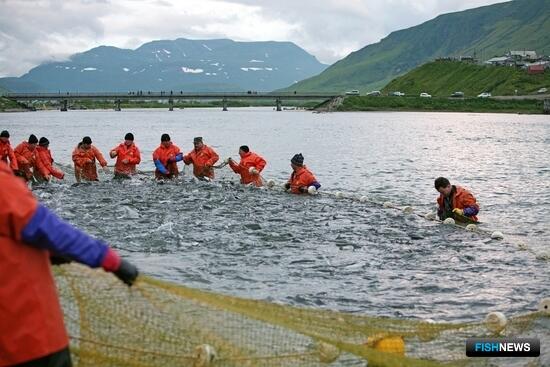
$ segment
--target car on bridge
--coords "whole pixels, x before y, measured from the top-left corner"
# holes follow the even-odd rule
[[[373,91],[372,91],[366,94],[368,96],[380,96],[381,94],[381,92],[377,90]]]
[[[398,91],[396,91],[390,94],[393,96],[405,96],[405,93]]]
[[[430,94],[423,92],[421,94],[420,92],[420,97],[423,98],[431,98],[432,96]]]
[[[492,97],[491,93],[485,92],[484,92],[480,94],[476,97],[479,98],[488,98]]]
[[[356,96],[360,95],[360,92],[357,90],[352,90],[350,91],[346,91],[345,94],[348,95],[356,95]]]
[[[450,97],[455,98],[463,98],[464,96],[464,92],[458,91],[454,92],[453,92]]]

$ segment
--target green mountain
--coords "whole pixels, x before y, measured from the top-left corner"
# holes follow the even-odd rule
[[[477,65],[456,61],[436,61],[427,63],[392,81],[382,90],[383,94],[399,91],[409,95],[418,95],[423,91],[439,97],[447,97],[456,91],[463,91],[466,97],[476,96],[483,92],[489,92],[495,95],[514,95],[516,90],[518,95],[531,94],[544,87],[550,89],[550,73],[530,75],[524,70],[510,67]]]
[[[534,50],[540,53],[550,54],[550,0],[516,0],[454,13],[441,15],[427,22],[411,28],[394,32],[376,44],[369,45],[351,54],[334,64],[318,75],[287,87],[286,90],[307,91],[341,91],[356,89],[362,92],[381,88],[394,78],[426,62],[440,57],[459,56],[467,55],[476,57],[483,61],[502,54],[511,49],[520,50]]]

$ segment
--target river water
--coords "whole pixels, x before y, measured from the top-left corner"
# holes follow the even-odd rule
[[[103,238],[136,263],[144,273],[202,289],[286,303],[379,315],[452,321],[481,319],[490,311],[501,311],[510,315],[535,309],[539,299],[550,296],[550,262],[544,258],[549,253],[550,231],[548,212],[550,205],[550,117],[544,116],[460,113],[348,113],[316,114],[294,111],[276,112],[269,108],[219,110],[215,109],[153,110],[43,112],[0,114],[0,129],[9,129],[13,146],[32,134],[49,137],[54,158],[68,172],[66,181],[33,189],[38,198],[61,216],[94,235]],[[434,212],[437,193],[432,186],[435,178],[442,175],[474,192],[481,207],[479,216],[484,229],[504,232],[505,240],[493,240],[488,236],[442,225],[378,205],[323,195],[298,197],[275,190],[240,187],[238,179],[227,167],[217,171],[217,180],[211,183],[197,182],[187,174],[180,180],[160,185],[145,175],[126,182],[113,182],[110,175],[100,174],[101,183],[74,187],[70,169],[72,148],[87,134],[104,154],[121,141],[126,132],[133,132],[142,153],[141,171],[152,171],[151,155],[165,131],[184,152],[191,150],[193,136],[200,136],[224,158],[231,156],[238,159],[237,148],[245,143],[268,160],[263,177],[281,182],[290,175],[290,158],[299,151],[326,191],[366,196],[379,202],[390,201],[400,206],[411,205],[417,213]],[[530,251],[518,248],[522,242]]]

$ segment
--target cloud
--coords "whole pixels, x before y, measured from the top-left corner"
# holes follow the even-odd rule
[[[135,48],[146,42],[157,39],[173,39],[181,37],[195,39],[226,38],[243,41],[261,41],[270,40],[294,42],[316,56],[322,62],[331,63],[368,44],[376,42],[393,31],[416,25],[443,13],[495,3],[500,0],[388,0],[384,1],[350,0],[299,0],[258,1],[248,0],[86,0],[74,1],[52,0],[0,0],[0,76],[18,76],[44,61],[61,60],[74,53],[84,51],[103,44],[126,48]]]

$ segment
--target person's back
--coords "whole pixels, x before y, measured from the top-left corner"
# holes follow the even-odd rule
[[[70,366],[70,355],[67,348],[69,343],[63,321],[63,317],[50,267],[50,254],[66,257],[93,267],[102,267],[107,271],[113,272],[122,280],[131,285],[137,276],[137,268],[122,259],[108,245],[85,234],[62,220],[47,208],[39,204],[22,181],[14,176],[6,164],[1,161],[0,168],[0,246],[0,306],[2,320],[0,324],[0,366],[9,366],[31,361],[54,355],[65,360],[64,366]]]

